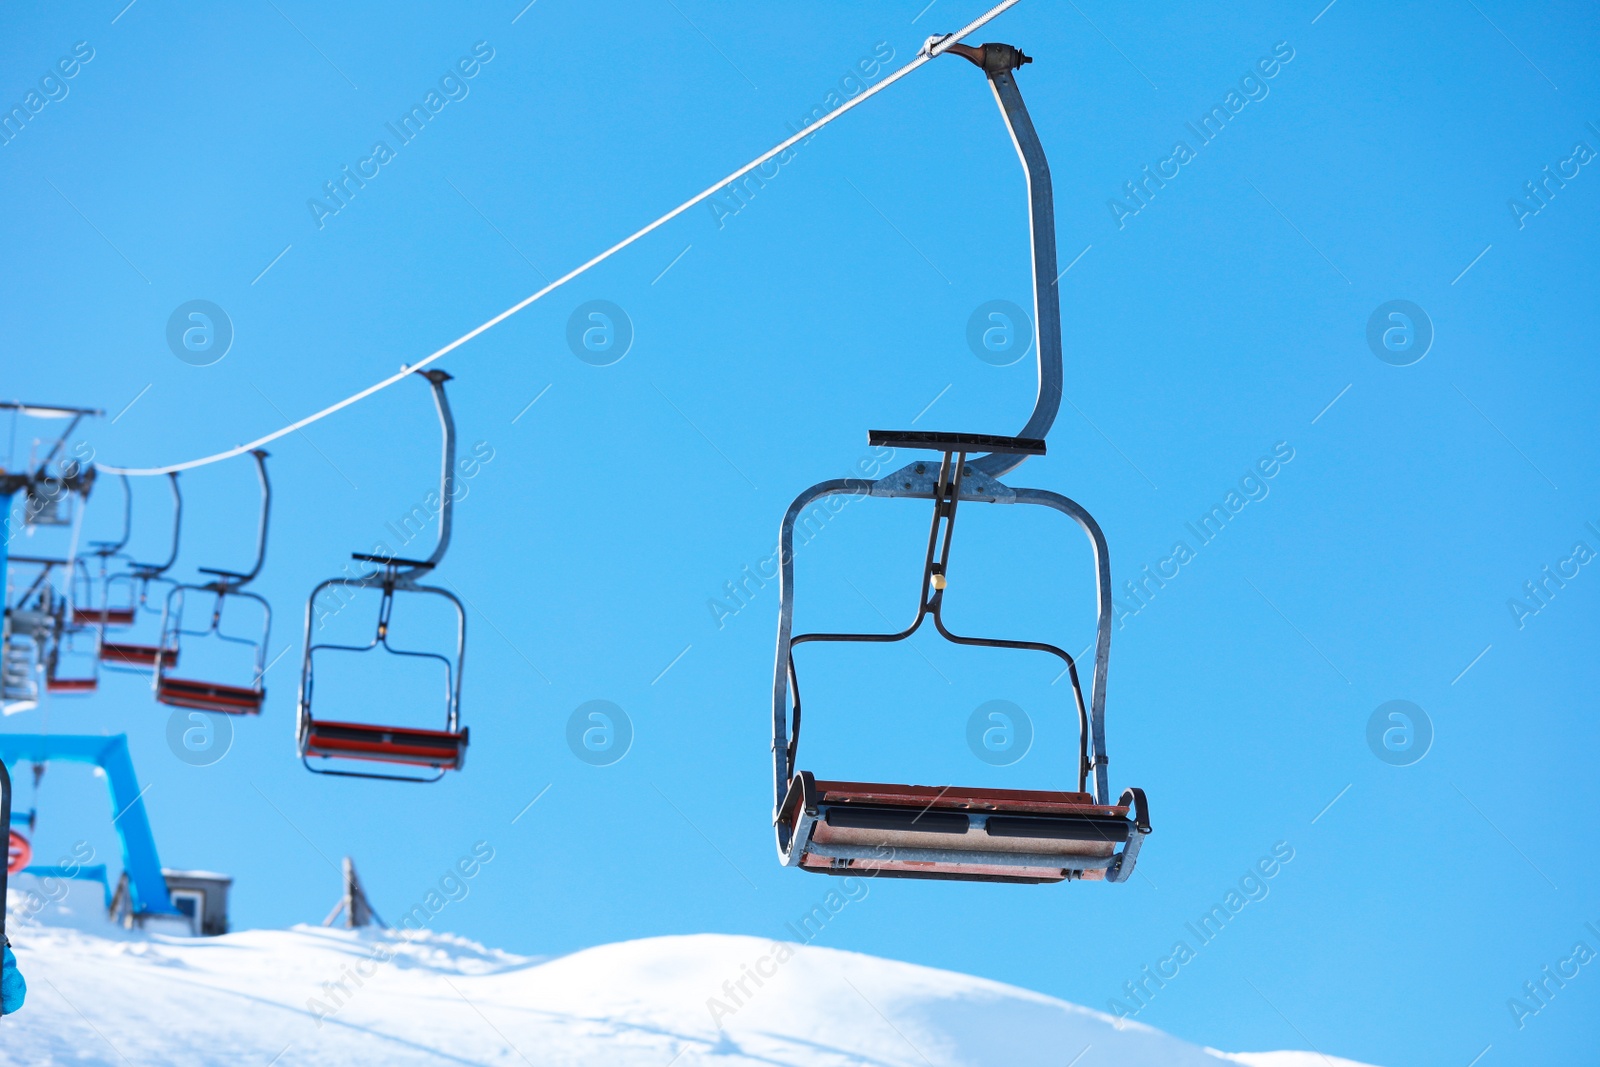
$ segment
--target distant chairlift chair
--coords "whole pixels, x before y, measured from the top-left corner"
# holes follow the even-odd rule
[[[134,621],[134,611],[111,607],[107,600],[110,561],[120,556],[131,535],[131,492],[126,475],[120,475],[124,505],[122,535],[117,541],[94,541],[89,553],[75,556],[71,562],[68,581],[71,597],[58,612],[55,637],[48,651],[45,674],[47,691],[59,695],[90,695],[97,691],[99,676],[99,644],[107,627],[127,627]],[[66,673],[66,662],[87,659],[87,673],[75,674]]]
[[[439,369],[416,372],[430,383],[443,437],[438,542],[425,561],[354,553],[351,558],[378,569],[355,578],[334,578],[315,586],[307,602],[305,641],[298,705],[297,748],[307,768],[315,773],[424,783],[438,781],[449,770],[461,770],[468,742],[468,730],[459,726],[466,615],[458,597],[443,588],[419,584],[418,578],[439,566],[450,543],[454,492],[455,428],[444,385],[452,377]],[[393,655],[436,661],[445,668],[444,730],[318,719],[313,712],[314,662],[318,652],[368,653],[378,649]],[[430,594],[444,598],[453,606],[457,620],[454,655],[393,647],[389,638],[390,620],[396,592]],[[316,599],[328,589],[381,591],[374,637],[366,645],[313,644]],[[331,761],[360,761],[418,768],[418,773],[385,773],[373,770],[348,770]]]
[[[265,697],[263,677],[271,620],[270,604],[262,597],[244,588],[257,577],[264,561],[271,504],[271,489],[265,466],[266,452],[257,448],[250,453],[255,461],[261,495],[256,554],[252,568],[244,573],[201,567],[200,573],[212,576],[212,581],[195,584],[176,584],[167,595],[158,650],[173,650],[170,658],[163,652],[156,653],[155,700],[166,705],[227,714],[259,714]],[[216,683],[172,676],[169,672],[184,641],[209,637],[253,648],[254,669],[247,684]],[[261,626],[259,639],[226,633],[221,629],[224,611],[228,599],[252,601],[261,610]],[[189,596],[210,593],[214,597],[208,626],[200,629],[184,628],[183,617]]]
[[[1029,191],[1040,385],[1034,413],[1016,438],[956,433],[872,431],[871,444],[941,453],[939,462],[916,462],[878,480],[839,479],[822,482],[799,495],[785,516],[780,531],[781,599],[772,711],[776,845],[781,863],[815,873],[1028,883],[1090,878],[1123,883],[1131,877],[1142,839],[1151,829],[1143,791],[1129,788],[1114,802],[1109,791],[1104,714],[1112,612],[1112,590],[1107,548],[1101,529],[1079,504],[1052,491],[1008,487],[997,480],[1031,455],[1044,454],[1046,435],[1059,409],[1063,379],[1052,197],[1048,165],[1013,75],[1028,58],[1010,45],[950,46],[985,71],[1025,168]],[[1060,658],[1070,676],[1079,724],[1078,791],[916,786],[820,780],[795,764],[802,715],[794,648],[809,642],[893,642],[907,639],[929,618],[942,636],[957,644],[1038,651]],[[1093,548],[1099,596],[1094,676],[1087,706],[1071,654],[1049,643],[961,636],[947,629],[940,613],[949,580],[950,548],[957,508],[960,502],[1044,505],[1061,512],[1083,529]],[[795,523],[818,499],[840,495],[933,500],[934,508],[919,606],[911,624],[895,634],[793,633],[794,587],[793,547]]]
[[[121,537],[116,541],[91,541],[90,552],[79,558],[74,569],[73,603],[69,622],[72,627],[89,627],[101,632],[109,628],[125,628],[134,624],[135,612],[133,605],[112,605],[109,600],[112,560],[123,558],[123,550],[131,537],[132,495],[127,475],[119,475],[123,497],[123,520]]]
[[[172,667],[177,663],[178,649],[175,644],[164,647],[160,644],[161,624],[167,597],[177,584],[165,575],[176,562],[180,543],[183,504],[177,472],[168,475],[173,505],[172,537],[168,557],[161,564],[130,561],[125,572],[104,576],[101,587],[105,624],[101,629],[98,650],[99,661],[106,670],[129,673],[152,673],[161,666]],[[104,629],[116,627],[133,628],[142,617],[152,619],[157,629],[157,644],[142,644],[129,639],[111,641],[106,639]],[[163,589],[159,597],[152,594]]]
[[[57,597],[53,610],[54,626],[46,651],[44,676],[46,691],[54,695],[81,696],[91,695],[98,690],[98,661],[95,644],[98,637],[94,628],[72,623],[71,619],[75,613],[72,603]],[[87,661],[86,673],[72,674],[69,664],[76,662],[81,664]],[[80,559],[74,569],[83,565]]]

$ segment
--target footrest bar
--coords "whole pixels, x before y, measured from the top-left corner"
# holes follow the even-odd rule
[[[952,432],[893,430],[870,430],[869,445],[896,448],[919,449],[942,452],[991,453],[1026,455],[1046,455],[1046,442],[1041,439],[1023,438],[994,435]]]

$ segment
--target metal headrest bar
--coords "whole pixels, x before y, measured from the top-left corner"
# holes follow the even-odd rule
[[[268,454],[265,450],[255,449],[250,453],[255,462],[261,491],[261,505],[259,514],[256,557],[249,572],[242,573],[210,568],[198,568],[201,573],[215,576],[221,580],[214,584],[224,588],[218,591],[236,592],[255,579],[258,575],[263,564],[266,549],[271,503],[271,487],[265,465]],[[173,487],[176,494],[176,480],[174,476]],[[176,530],[173,547],[176,552]]]
[[[1017,85],[1014,71],[1032,59],[1010,45],[987,43],[980,46],[950,45],[945,51],[965,58],[984,70],[1026,173],[1031,234],[1038,389],[1034,410],[1016,438],[1045,440],[1059,410],[1063,391],[1063,361],[1052,184],[1047,158]],[[995,479],[1016,468],[1027,456],[1021,452],[996,452],[973,459],[972,467]]]
[[[439,494],[441,502],[439,537],[433,552],[424,561],[428,567],[435,567],[441,562],[448,548],[451,536],[454,495],[452,481],[456,451],[456,431],[444,384],[453,379],[451,375],[440,369],[427,369],[417,372],[428,380],[432,389],[442,433],[442,451]]]

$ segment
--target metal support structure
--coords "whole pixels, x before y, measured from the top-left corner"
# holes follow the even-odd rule
[[[792,647],[809,641],[892,642],[908,639],[930,617],[941,634],[955,643],[1043,651],[1062,659],[1070,676],[1080,715],[1079,788],[1092,783],[1091,794],[1097,804],[1110,805],[1104,715],[1113,611],[1109,550],[1102,530],[1086,509],[1068,497],[1046,490],[1010,487],[976,474],[976,464],[955,464],[957,476],[952,478],[950,453],[939,463],[917,462],[876,481],[841,479],[820,483],[800,495],[787,512],[780,528],[779,629],[773,688],[773,741],[775,810],[782,805],[796,769],[799,697]],[[947,631],[940,616],[947,579],[950,544],[957,504],[961,501],[1043,505],[1068,516],[1084,531],[1092,546],[1096,576],[1097,614],[1094,669],[1086,708],[1074,658],[1059,647],[1043,643],[964,637]],[[915,618],[906,629],[890,634],[793,634],[794,584],[794,534],[797,521],[817,500],[836,495],[938,500],[924,569],[922,598]],[[935,544],[943,532],[943,548],[935,560]],[[959,471],[968,468],[973,472],[960,479]],[[791,709],[796,712],[791,736]]]
[[[1088,717],[1089,736],[1086,756],[1093,787],[1092,794],[1098,804],[1112,804],[1108,777],[1105,724],[1105,705],[1113,613],[1113,592],[1108,547],[1103,531],[1086,509],[1066,496],[1048,490],[1018,488],[1014,491],[1016,503],[1041,505],[1058,511],[1074,521],[1091,541],[1096,576],[1097,612],[1094,668],[1091,684]],[[1082,707],[1082,694],[1073,668],[1073,686]]]
[[[125,735],[61,735],[0,733],[0,764],[66,762],[86,763],[102,769],[108,786],[116,830],[121,843],[122,866],[129,879],[132,906],[136,915],[180,915],[171,903],[153,835]],[[10,788],[6,789],[6,807],[10,804]]]
[[[92,541],[90,554],[103,560],[120,554],[131,538],[132,500],[131,487],[127,475],[118,475],[122,491],[123,505],[122,531],[119,539],[115,541]]]
[[[1032,60],[1011,46],[987,44],[975,48],[959,44],[948,47],[947,52],[967,58],[986,71],[989,83],[1023,167],[1027,186],[1030,233],[1038,390],[1034,410],[1016,437],[1045,440],[1058,413],[1064,389],[1063,356],[1052,183],[1048,161],[1016,82],[1015,69]],[[976,458],[971,466],[992,478],[1000,478],[1023,462],[1025,455],[994,453]]]
[[[99,629],[104,629],[111,610],[109,604],[110,561],[122,554],[131,536],[132,506],[132,492],[127,476],[119,475],[123,501],[122,535],[115,541],[92,541],[84,559],[78,560],[74,569],[73,578],[77,582],[72,598],[73,614],[69,621],[73,624],[93,625],[97,617]],[[95,571],[91,572],[85,561],[91,557],[98,563]],[[95,584],[98,580],[99,596],[94,595]],[[80,598],[78,589],[87,595]]]
[[[325,927],[331,926],[343,916],[345,928],[353,929],[375,925],[387,930],[388,926],[373,909],[357,874],[353,860],[350,856],[345,856],[342,863],[343,889],[340,900],[321,924]]]
[[[183,504],[181,491],[178,480],[178,474],[175,472],[168,475],[170,489],[173,500],[173,523],[170,549],[166,560],[159,564],[133,564],[132,569],[137,577],[148,580],[160,577],[176,563],[180,545]]]
[[[438,538],[434,549],[424,562],[431,568],[442,562],[450,542],[453,526],[453,511],[454,493],[452,483],[456,460],[456,433],[453,415],[444,386],[452,377],[439,368],[419,372],[430,384],[441,429],[440,510]]]
[[[183,505],[182,495],[177,473],[167,475],[173,503],[172,533],[166,559],[159,563],[146,563],[130,560],[126,573],[111,576],[106,580],[109,600],[109,585],[125,582],[130,586],[128,604],[136,610],[146,606],[149,585],[163,577],[176,561],[180,547]],[[131,512],[131,493],[128,499]]]
[[[0,403],[0,411],[12,411],[13,417],[24,416],[41,419],[69,419],[67,426],[57,437],[32,474],[23,474],[23,482],[16,487],[25,492],[24,524],[29,525],[66,525],[70,520],[62,517],[60,504],[64,494],[75,494],[87,499],[96,475],[93,466],[84,466],[72,461],[64,462],[61,474],[52,474],[49,469],[83,418],[104,416],[103,410],[51,405],[41,405],[7,401]]]
[[[164,619],[167,598],[178,583],[164,576],[175,563],[179,552],[182,523],[183,501],[177,473],[167,475],[173,504],[172,534],[167,558],[159,563],[129,562],[126,572],[108,577],[105,582],[105,597],[108,607],[111,601],[111,587],[124,584],[128,586],[125,611],[131,616],[128,626],[136,625],[142,612],[154,615],[158,624]],[[97,653],[103,668],[114,672],[135,673],[154,672],[160,659],[165,658],[158,645],[139,645],[127,640],[114,642],[106,640],[103,626],[99,636]],[[159,606],[151,607],[151,588],[157,584],[167,589],[159,598]]]
[[[37,485],[50,483],[49,501],[56,501],[63,492],[86,499],[93,478],[92,469],[76,469],[69,475],[57,478],[42,467],[35,473],[0,473],[0,505],[4,510],[5,547],[0,550],[0,587],[4,600],[4,621],[0,628],[0,702],[9,713],[30,710],[42,699],[47,682],[55,679],[54,668],[67,635],[72,629],[72,602],[79,562],[76,553],[84,512],[82,505],[71,508],[70,519],[54,525],[71,525],[65,556],[25,556],[10,553],[12,506],[17,491],[24,492],[24,525],[28,525]],[[12,567],[17,564],[38,568],[24,589],[13,596],[10,581]],[[74,415],[74,422],[84,414],[88,411]],[[52,575],[63,575],[53,582]]]
[[[271,506],[272,491],[265,464],[268,453],[259,448],[250,453],[255,462],[261,495],[255,558],[249,571],[242,573],[212,568],[198,568],[200,573],[214,576],[216,580],[201,587],[210,589],[221,594],[237,592],[257,577],[264,562]]]
[[[65,406],[32,404],[13,401],[0,401],[0,411],[10,411],[16,414],[42,419],[54,419],[67,418],[71,420],[42,460],[31,480],[36,481],[48,476],[47,466],[55,460],[80,421],[85,417],[103,417],[104,411],[100,409],[84,408]]]

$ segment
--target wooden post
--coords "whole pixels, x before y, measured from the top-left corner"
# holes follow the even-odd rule
[[[321,925],[330,926],[343,914],[345,920],[344,926],[351,929],[373,925],[387,928],[387,924],[373,910],[358,877],[352,858],[347,856],[343,858],[343,891],[340,900]]]

